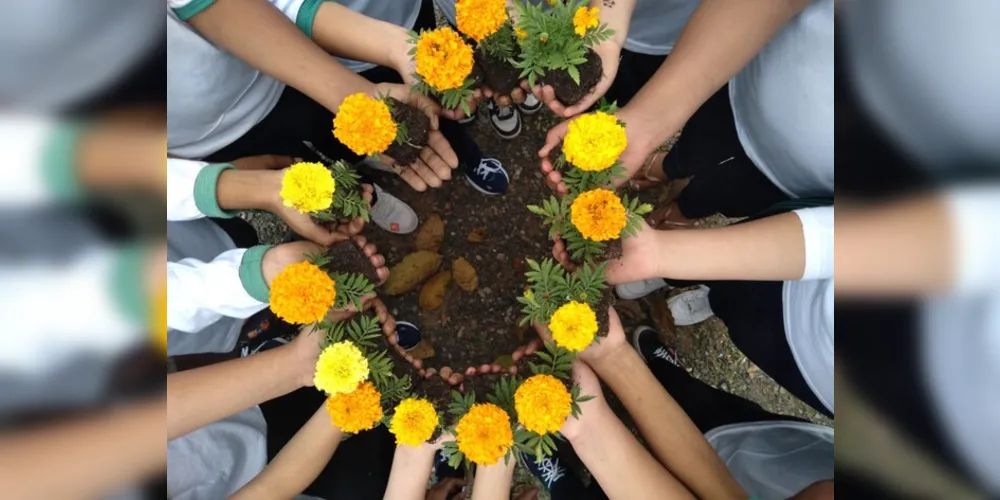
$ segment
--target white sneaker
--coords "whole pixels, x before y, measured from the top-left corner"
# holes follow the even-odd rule
[[[706,320],[714,315],[709,302],[708,297],[710,290],[706,285],[699,285],[698,287],[684,292],[668,299],[667,304],[673,316],[675,325],[682,326],[695,324]]]
[[[661,288],[669,286],[662,278],[653,278],[650,279],[617,285],[616,288],[617,295],[621,298],[627,300],[635,300],[643,297]]]
[[[532,115],[538,112],[541,108],[542,104],[531,92],[527,93],[525,101],[521,104],[518,104],[517,106],[521,113],[525,115]]]
[[[384,230],[397,234],[410,234],[418,228],[418,217],[412,208],[404,202],[392,195],[384,191],[377,184],[373,184],[377,199],[370,211],[370,217],[373,222]]]
[[[490,122],[495,132],[502,138],[508,140],[514,139],[521,133],[522,127],[522,121],[516,106],[498,107],[491,99],[488,103]]]

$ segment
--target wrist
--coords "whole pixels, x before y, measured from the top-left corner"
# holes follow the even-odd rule
[[[390,62],[390,67],[397,71],[404,82],[411,78],[411,72],[412,60],[409,54],[410,47],[408,31],[399,26],[393,26],[388,35],[385,46],[388,51],[385,59]]]
[[[601,397],[595,400],[599,404],[585,404],[579,416],[580,424],[573,428],[573,432],[562,434],[570,443],[574,450],[578,450],[587,447],[593,441],[594,437],[600,435],[605,424],[608,421],[610,409]],[[615,418],[611,413],[612,418]],[[575,418],[571,416],[568,418]]]
[[[647,156],[673,136],[680,127],[672,125],[670,120],[664,120],[664,110],[639,102],[634,98],[627,105],[619,109],[616,115],[625,124],[630,148],[636,148]]]
[[[214,192],[217,204],[220,209],[228,212],[242,210],[263,210],[275,212],[281,205],[280,193],[283,171],[269,170],[237,170],[230,167],[222,170],[217,179]]]

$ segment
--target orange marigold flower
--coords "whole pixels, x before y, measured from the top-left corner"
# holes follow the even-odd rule
[[[622,231],[627,226],[627,212],[622,202],[614,192],[607,189],[599,188],[582,193],[575,198],[571,205],[571,222],[584,238],[594,241],[605,241],[619,238]]]
[[[279,317],[290,323],[299,324],[309,324],[318,322],[324,318],[334,303],[336,296],[335,283],[326,272],[308,261],[304,261],[288,266],[277,275],[271,283],[269,305],[273,312]]]
[[[374,98],[364,93],[356,93],[345,98],[333,120],[333,135],[342,143],[358,155],[374,155],[382,153],[393,143],[397,135],[397,125],[393,119],[388,105],[382,100]]]
[[[455,431],[458,448],[470,461],[479,465],[493,465],[508,452],[513,444],[513,435],[508,414],[503,409],[493,404],[475,404],[459,421]]]
[[[573,18],[574,30],[579,37],[584,37],[588,29],[597,27],[599,22],[599,9],[596,7],[587,9],[589,8],[582,6],[576,10]]]
[[[441,92],[461,87],[472,71],[474,62],[473,57],[473,49],[463,41],[460,35],[450,28],[445,27],[423,32],[417,41],[415,54],[416,72],[426,83],[436,91]]]
[[[508,18],[506,7],[506,0],[458,0],[455,5],[456,15],[456,23],[459,31],[478,43],[496,32]]]
[[[570,394],[563,383],[551,375],[542,374],[530,377],[518,388],[514,395],[516,412],[520,423],[528,430],[540,435],[559,431],[572,409],[572,399]]]
[[[381,406],[381,395],[371,382],[361,383],[353,392],[337,394],[327,399],[326,407],[333,423],[344,432],[352,434],[371,429],[383,418],[383,412]]]

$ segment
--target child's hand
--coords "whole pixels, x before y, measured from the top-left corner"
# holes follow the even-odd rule
[[[609,307],[609,331],[607,336],[596,341],[579,354],[579,359],[591,365],[611,356],[619,350],[630,348],[625,338],[624,330],[619,317],[613,307]],[[551,335],[546,325],[541,325],[535,322],[534,326],[540,338],[547,342],[552,342]]]
[[[619,66],[622,47],[618,41],[612,38],[597,45],[592,49],[601,58],[602,68],[602,74],[601,78],[592,90],[579,102],[571,106],[567,106],[556,99],[554,88],[548,85],[543,86],[537,84],[532,88],[526,80],[521,82],[522,89],[533,93],[539,100],[543,102],[558,116],[569,118],[585,112],[607,93],[615,79]]]
[[[345,240],[360,233],[364,226],[364,221],[360,216],[344,224],[321,223],[316,221],[307,213],[302,213],[295,209],[284,205],[280,195],[282,178],[286,170],[276,170],[270,177],[262,189],[267,189],[270,194],[267,210],[281,218],[293,231],[301,236],[324,246],[328,246],[339,241]],[[362,198],[370,204],[372,196],[372,187],[368,185],[362,185]]]

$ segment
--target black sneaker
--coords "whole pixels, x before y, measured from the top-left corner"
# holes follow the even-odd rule
[[[522,104],[517,104],[517,107],[522,114],[529,116],[538,112],[542,107],[542,102],[535,97],[532,93],[528,92],[525,100]]]
[[[489,195],[499,195],[505,193],[509,184],[509,178],[508,174],[498,159],[483,157],[478,166],[472,169],[467,169],[466,178],[469,184],[474,188],[484,194]]]
[[[515,106],[499,107],[491,100],[488,103],[490,122],[496,133],[502,138],[508,140],[514,139],[521,133],[522,127],[522,122],[520,114]]]
[[[557,452],[553,455],[544,457],[541,461],[536,461],[535,457],[527,454],[522,454],[522,460],[527,469],[538,479],[549,493],[552,500],[575,499],[583,498],[586,489],[583,483],[576,475],[572,474],[562,462]]]
[[[675,349],[665,346],[660,342],[658,333],[654,328],[647,326],[639,326],[632,332],[632,342],[634,347],[648,365],[655,358],[661,359],[679,368],[683,368]]]
[[[396,328],[397,344],[401,347],[408,351],[414,348],[420,341],[422,337],[419,328],[412,323],[404,321],[397,321]]]

